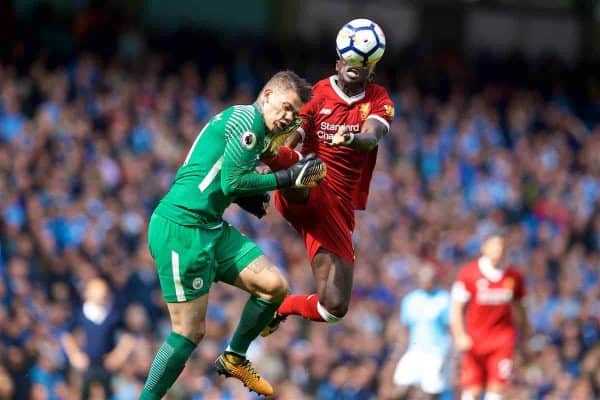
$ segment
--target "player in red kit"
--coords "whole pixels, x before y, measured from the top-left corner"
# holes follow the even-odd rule
[[[302,127],[290,136],[276,158],[267,163],[273,170],[286,165],[277,165],[284,153],[291,157],[288,162],[295,162],[297,156],[293,149],[302,141],[301,155],[313,153],[321,158],[327,167],[327,177],[316,187],[304,190],[280,191],[275,194],[275,205],[280,212],[294,227],[304,239],[316,284],[316,293],[288,295],[280,307],[273,321],[263,332],[263,337],[275,330],[281,320],[290,315],[300,315],[313,321],[336,322],[347,313],[353,282],[354,251],[352,243],[352,233],[355,227],[355,210],[365,210],[370,182],[376,159],[379,140],[389,131],[394,114],[394,106],[385,88],[372,82],[375,64],[358,66],[352,65],[341,58],[336,61],[336,74],[317,82],[313,88],[313,98],[301,109]]]
[[[525,340],[529,331],[525,309],[522,302],[525,292],[522,274],[514,266],[506,264],[503,259],[506,245],[504,237],[496,234],[489,237],[482,244],[480,257],[462,267],[452,289],[451,328],[457,350],[462,351],[461,372],[462,400],[474,400],[479,398],[485,390],[484,400],[502,400],[506,383],[510,380],[514,353],[518,339]]]

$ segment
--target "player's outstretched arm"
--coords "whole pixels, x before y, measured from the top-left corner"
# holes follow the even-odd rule
[[[226,144],[221,166],[221,186],[224,194],[240,197],[253,195],[280,188],[297,187],[310,187],[315,185],[323,179],[327,170],[321,160],[315,157],[306,157],[287,169],[273,173],[263,174],[255,172],[256,161],[260,152],[256,147],[257,139],[253,132],[230,132],[226,137]]]
[[[371,151],[378,145],[379,141],[388,131],[388,127],[381,122],[374,118],[368,118],[363,124],[360,134],[356,134],[349,132],[346,126],[341,126],[334,136],[329,146],[337,147],[338,146],[347,146],[359,151]]]
[[[221,167],[221,187],[224,194],[240,197],[260,194],[277,188],[277,181],[274,174],[260,174],[255,172],[256,161],[259,153],[258,139],[255,133],[251,131],[247,131],[241,132],[242,129],[226,132],[226,142]]]

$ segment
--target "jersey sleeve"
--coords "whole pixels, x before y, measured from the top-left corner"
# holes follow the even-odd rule
[[[452,300],[464,303],[468,302],[474,294],[473,290],[466,268],[462,268],[459,273],[455,281],[452,286],[451,294]]]
[[[377,120],[386,126],[389,132],[391,122],[394,117],[394,104],[385,88],[378,86],[375,94],[375,101],[372,102],[373,106],[370,113],[367,117],[367,119],[373,118]]]
[[[233,126],[227,125],[225,136],[225,147],[221,169],[221,185],[223,193],[227,195],[245,196],[250,195],[257,194],[276,189],[277,185],[276,179],[274,173],[266,174],[260,174],[255,172],[256,165],[261,149],[261,141],[258,134],[251,130],[246,130],[243,125],[237,126]]]

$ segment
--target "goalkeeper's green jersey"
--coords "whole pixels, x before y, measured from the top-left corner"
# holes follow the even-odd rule
[[[222,223],[222,216],[226,208],[238,197],[257,194],[276,189],[277,185],[275,174],[261,174],[254,172],[258,160],[269,141],[266,137],[263,117],[254,105],[232,106],[213,117],[199,133],[177,173],[169,191],[160,202],[155,212],[181,225],[190,226],[200,226],[208,228],[217,227]]]

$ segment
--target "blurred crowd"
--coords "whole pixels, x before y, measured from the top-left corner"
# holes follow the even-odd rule
[[[527,308],[535,334],[518,360],[509,399],[600,399],[600,99],[594,80],[586,81],[589,93],[572,95],[567,84],[573,73],[562,65],[549,81],[509,79],[493,73],[510,64],[482,55],[475,64],[453,56],[430,57],[410,51],[401,56],[388,53],[379,66],[377,80],[388,88],[396,104],[396,119],[381,145],[367,211],[357,213],[355,286],[349,314],[338,324],[326,325],[289,318],[277,333],[254,343],[248,356],[275,385],[281,399],[355,400],[394,399],[393,370],[403,351],[399,312],[401,296],[415,287],[414,274],[424,262],[436,265],[440,285],[448,288],[459,266],[476,256],[482,237],[501,226],[507,229],[512,258],[527,276]],[[154,266],[145,244],[148,215],[168,187],[196,134],[211,115],[232,104],[251,104],[263,80],[282,62],[254,61],[241,49],[229,64],[184,62],[173,64],[167,55],[144,50],[137,35],[127,34],[123,52],[109,58],[85,50],[57,63],[43,50],[24,60],[13,55],[0,62],[0,399],[136,399],[155,352],[169,330],[165,305],[161,297]],[[216,377],[212,365],[236,324],[246,296],[226,285],[217,284],[212,287],[205,337],[171,392],[168,399],[221,400],[254,398],[238,382]],[[232,205],[224,217],[252,237],[285,272],[293,292],[314,292],[313,280],[302,241],[274,209],[260,221]],[[331,50],[327,63],[306,58],[298,69],[313,81],[333,73],[334,55]],[[127,48],[143,56],[128,58]],[[445,396],[452,398],[456,385]]]

